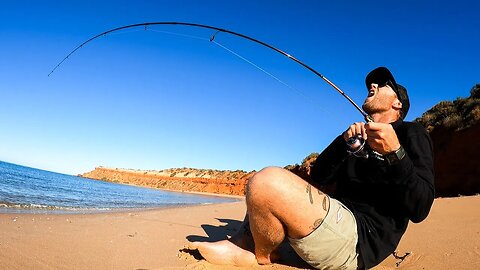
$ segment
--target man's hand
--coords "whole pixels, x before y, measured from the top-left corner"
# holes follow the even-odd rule
[[[382,155],[396,151],[400,148],[400,144],[397,136],[391,124],[388,124],[371,122],[364,125],[367,138],[367,142],[371,148]]]
[[[367,139],[367,135],[365,127],[365,123],[361,122],[355,122],[357,123],[353,123],[343,134],[343,137],[345,141],[348,141],[348,139],[355,136],[359,134],[366,140]]]

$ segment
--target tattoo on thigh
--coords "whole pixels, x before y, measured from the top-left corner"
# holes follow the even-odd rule
[[[320,218],[316,220],[315,221],[313,225],[314,226],[311,226],[312,231],[313,230],[319,227],[321,224],[323,220],[324,219]]]
[[[309,199],[311,204],[313,204],[313,198],[311,190],[312,186],[309,184],[308,183],[306,190],[306,191],[309,195]]]
[[[326,211],[327,211],[327,198],[328,197],[324,196],[322,204],[323,209]]]

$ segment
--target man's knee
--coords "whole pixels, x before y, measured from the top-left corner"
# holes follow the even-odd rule
[[[285,176],[286,174],[285,169],[278,167],[266,167],[255,174],[251,177],[247,184],[247,194],[246,192],[247,199],[251,198],[256,199],[263,198],[267,198],[271,196],[275,196],[276,191],[281,188],[282,183],[285,183]]]

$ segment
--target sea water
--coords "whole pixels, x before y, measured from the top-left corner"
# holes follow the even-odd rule
[[[41,213],[45,212],[66,213],[87,213],[91,212],[154,208],[219,203],[236,201],[238,199],[214,196],[180,193],[132,186],[100,181],[21,166],[0,161],[0,212],[18,212]]]

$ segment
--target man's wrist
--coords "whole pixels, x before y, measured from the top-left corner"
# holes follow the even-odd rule
[[[389,166],[397,163],[406,157],[406,153],[402,145],[400,145],[400,147],[396,150],[392,152],[388,153],[384,155],[385,160]]]

